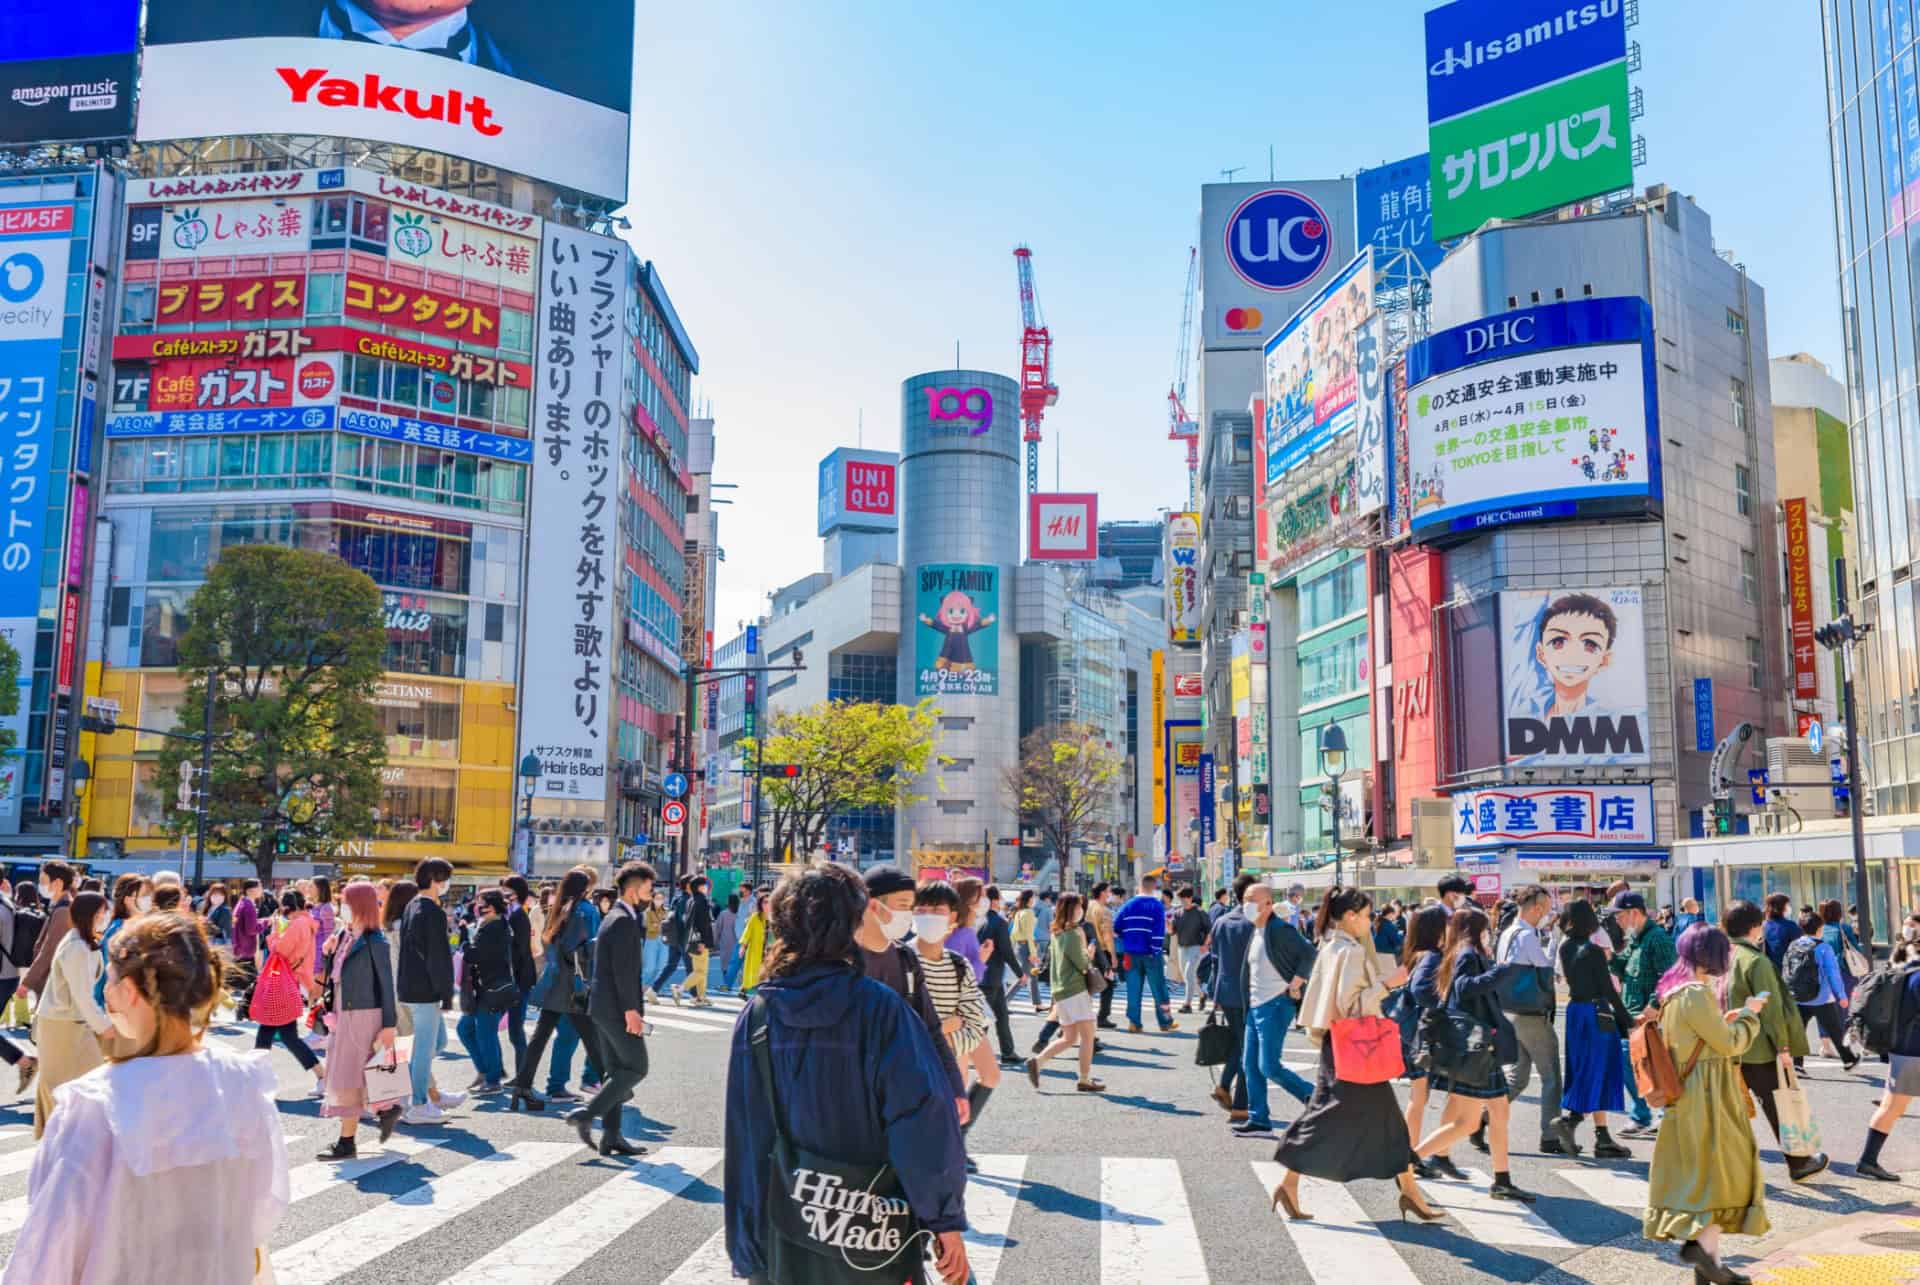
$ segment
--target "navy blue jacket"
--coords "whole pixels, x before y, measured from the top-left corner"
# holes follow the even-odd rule
[[[1253,934],[1253,925],[1240,906],[1236,907],[1215,921],[1212,932],[1213,951],[1217,959],[1214,988],[1215,1001],[1228,1007],[1243,1008],[1247,1007],[1246,974],[1246,953]]]
[[[1785,953],[1793,941],[1802,935],[1801,929],[1790,917],[1774,918],[1770,916],[1763,921],[1765,952],[1777,971],[1783,969]]]
[[[786,1125],[794,1145],[856,1165],[893,1164],[908,1204],[925,1227],[936,1232],[964,1230],[965,1154],[948,1077],[924,1023],[897,993],[846,964],[809,964],[790,977],[763,979],[757,994],[766,1000],[774,1081]],[[763,1236],[766,1159],[773,1151],[773,1122],[759,1082],[749,1042],[746,1008],[734,1029],[727,1084],[724,1183],[727,1249],[736,1276],[751,1276],[766,1270]]]

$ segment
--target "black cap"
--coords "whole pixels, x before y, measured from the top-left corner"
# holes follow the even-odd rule
[[[895,893],[915,891],[917,886],[913,878],[897,867],[885,863],[871,868],[863,875],[868,897],[876,899]]]
[[[1648,909],[1644,896],[1640,893],[1633,891],[1624,891],[1616,895],[1611,904],[1611,909],[1616,912],[1635,910],[1644,912]]]

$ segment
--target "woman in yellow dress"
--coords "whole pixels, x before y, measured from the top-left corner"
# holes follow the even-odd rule
[[[757,986],[767,943],[767,934],[763,898],[756,894],[748,894],[751,908],[740,935],[739,946],[743,959],[740,985],[742,994],[751,994]]]

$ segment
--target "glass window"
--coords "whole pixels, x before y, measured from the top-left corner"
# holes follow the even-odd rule
[[[1736,429],[1744,434],[1747,430],[1747,390],[1744,381],[1734,377],[1730,382],[1730,402],[1733,422]]]
[[[1757,556],[1753,550],[1744,548],[1740,550],[1740,568],[1742,593],[1745,600],[1750,603],[1759,602],[1757,566]]]
[[[146,590],[142,617],[140,666],[171,668],[178,664],[178,641],[186,626],[185,606],[193,590],[186,588],[165,588],[151,587]]]
[[[390,766],[382,771],[382,799],[375,816],[375,837],[379,839],[452,843],[454,836],[455,795],[456,774],[453,770]]]
[[[135,327],[149,327],[154,323],[156,314],[158,284],[150,282],[128,282],[123,289],[120,323],[122,329],[131,329]]]
[[[1363,690],[1359,667],[1366,653],[1367,634],[1363,631],[1329,646],[1301,655],[1299,661],[1301,690],[1299,700],[1303,708]]]
[[[493,419],[495,401],[493,385],[463,380],[460,385],[461,393],[461,414],[478,419]]]
[[[1743,314],[1729,307],[1725,312],[1727,330],[1737,335],[1744,335],[1746,327],[1746,322]]]
[[[1745,465],[1736,465],[1734,469],[1734,483],[1736,511],[1738,515],[1745,517],[1752,516],[1751,472]]]
[[[1764,686],[1764,652],[1761,640],[1750,636],[1746,639],[1749,686],[1757,690]]]
[[[137,492],[145,453],[145,443],[137,440],[119,440],[108,443],[107,472],[108,492]]]
[[[310,319],[337,319],[343,312],[344,273],[311,274],[308,279],[306,312]]]
[[[389,591],[382,596],[387,623],[386,669],[392,672],[439,675],[445,677],[465,677],[467,606],[466,600],[415,593]]]
[[[330,442],[330,435],[322,433],[300,435],[297,441],[295,466],[303,485],[324,480],[324,476],[328,471],[328,449]]]
[[[423,758],[457,760],[459,752],[460,691],[430,683],[383,681],[376,688],[375,703],[378,707],[389,758]]]
[[[1303,635],[1350,616],[1363,609],[1365,589],[1365,561],[1355,558],[1326,574],[1302,583],[1299,590],[1300,618],[1300,631]]]
[[[524,354],[531,352],[533,337],[533,315],[529,312],[512,308],[501,308],[500,315],[499,347],[506,352]]]
[[[528,389],[516,386],[500,388],[495,399],[495,417],[500,422],[522,428],[528,427],[530,419],[530,393]]]
[[[392,363],[383,363],[383,387],[382,400],[412,409],[419,405],[420,387],[420,372],[417,367]]]
[[[376,401],[380,395],[380,377],[382,364],[378,359],[355,354],[348,354],[345,359],[346,364],[344,374],[345,391],[350,395]]]
[[[350,198],[344,194],[314,199],[312,243],[316,249],[343,246],[348,227]]]

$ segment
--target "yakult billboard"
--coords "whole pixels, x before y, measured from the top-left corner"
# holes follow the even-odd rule
[[[444,0],[430,6],[399,0],[149,0],[137,136],[142,141],[259,133],[334,135],[422,147],[529,175],[600,196],[625,199],[634,7],[619,0],[548,0],[536,5],[500,0]]]

